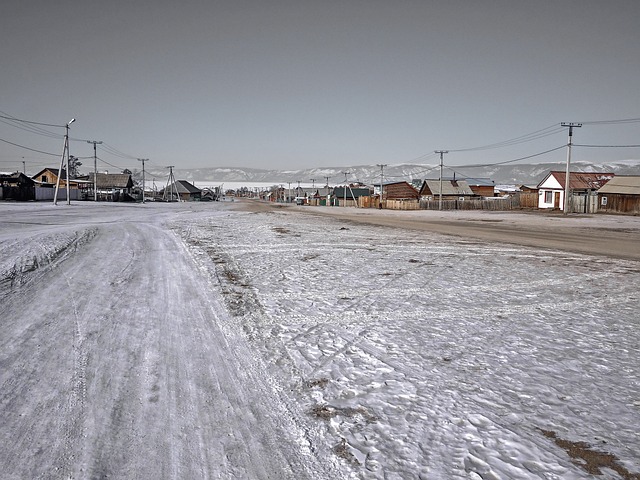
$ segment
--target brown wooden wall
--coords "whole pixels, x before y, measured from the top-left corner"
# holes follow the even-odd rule
[[[598,194],[598,212],[607,213],[621,213],[640,214],[640,195],[607,194]],[[602,205],[602,197],[607,197],[607,205]]]

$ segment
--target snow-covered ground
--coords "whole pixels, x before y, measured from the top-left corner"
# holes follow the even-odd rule
[[[181,355],[194,356],[195,381],[180,393],[178,403],[199,402],[193,422],[222,421],[221,425],[199,425],[201,438],[209,439],[209,429],[244,428],[235,443],[239,450],[257,448],[248,438],[255,428],[256,443],[268,436],[258,420],[272,424],[283,445],[262,470],[255,463],[268,458],[268,452],[259,451],[252,463],[246,455],[229,458],[217,470],[205,453],[189,460],[202,463],[203,477],[283,478],[446,479],[526,479],[640,478],[640,322],[640,263],[452,238],[435,234],[350,223],[337,218],[315,217],[289,208],[255,213],[242,211],[230,203],[50,207],[44,206],[0,207],[5,219],[0,234],[3,309],[18,315],[18,298],[34,286],[37,271],[48,270],[44,278],[101,240],[109,248],[104,224],[122,223],[127,236],[148,236],[133,260],[141,276],[127,277],[121,291],[135,296],[127,306],[147,304],[144,292],[133,285],[147,272],[161,274],[155,262],[183,261],[182,276],[191,264],[194,276],[188,282],[173,272],[173,313],[206,306],[206,317],[226,340],[203,334],[204,319],[180,324],[179,335],[191,337]],[[30,345],[7,345],[31,327],[29,318],[17,316],[3,335],[0,379],[3,395],[0,430],[5,446],[20,424],[12,396],[22,395],[16,350]],[[220,418],[208,411],[222,406],[201,401],[196,390],[222,367],[220,390],[237,390],[236,416]],[[126,404],[119,416],[144,415],[148,420],[136,425],[154,441],[164,433],[153,421],[167,420]],[[227,443],[212,442],[203,446],[216,461]],[[154,314],[163,309],[162,290],[154,289]],[[293,465],[308,462],[277,475],[281,457]],[[145,343],[147,336],[131,327],[126,333]],[[198,349],[194,340],[216,342],[214,348]],[[17,219],[27,214],[39,225],[25,225]],[[185,438],[175,434],[163,442],[186,443]],[[103,456],[115,451],[126,458],[126,450],[109,447]],[[3,446],[3,461],[17,450]],[[242,408],[252,411],[242,427]],[[174,471],[161,471],[163,478],[177,478]],[[138,460],[136,473],[145,472],[143,460]],[[91,438],[91,421],[81,430]],[[78,282],[94,281],[76,272]],[[168,230],[179,241],[163,239]],[[96,299],[91,307],[107,307]],[[37,398],[31,413],[40,411]],[[171,401],[159,395],[155,402]],[[190,291],[179,290],[183,281]],[[232,380],[235,367],[240,376]]]

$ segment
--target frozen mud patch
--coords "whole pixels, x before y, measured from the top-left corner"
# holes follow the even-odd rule
[[[28,238],[0,243],[0,288],[4,290],[25,284],[45,268],[51,268],[71,255],[82,246],[90,241],[97,233],[97,228],[86,229],[42,234],[38,234]]]

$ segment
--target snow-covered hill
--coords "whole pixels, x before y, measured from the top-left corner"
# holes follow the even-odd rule
[[[317,184],[323,185],[328,181],[331,185],[343,183],[345,179],[344,172],[348,172],[346,177],[349,182],[359,181],[365,183],[379,182],[381,171],[378,165],[361,165],[357,166],[325,167],[292,170],[275,170],[234,167],[218,167],[174,170],[175,177],[179,179],[214,182],[252,182],[294,183],[298,182],[307,183],[314,179]],[[489,178],[497,184],[537,184],[551,170],[565,171],[565,162],[554,163],[516,164],[481,167],[468,166],[452,169],[445,167],[443,174],[445,177],[470,178]],[[439,166],[435,164],[391,164],[384,167],[384,181],[423,179],[439,177]],[[598,164],[587,162],[572,162],[572,171],[589,172],[593,171],[610,172],[620,175],[640,175],[640,160],[623,160]],[[149,169],[146,178],[166,179],[168,174],[167,169]]]

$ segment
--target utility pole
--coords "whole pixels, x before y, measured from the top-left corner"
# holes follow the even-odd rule
[[[326,202],[326,206],[330,206],[330,199],[329,186],[328,182],[331,177],[327,176],[325,176],[326,182],[327,195]]]
[[[100,141],[88,141],[87,139],[87,143],[93,144],[94,150],[94,201],[97,202],[97,149],[96,145],[98,144],[102,144],[104,142]]]
[[[296,198],[298,197],[302,197],[300,190],[300,180],[298,180],[297,183],[298,184],[296,192]]]
[[[309,179],[312,181],[312,189],[315,189],[315,179],[311,178],[313,179]]]
[[[170,186],[171,186],[171,190],[168,201],[172,201],[174,189],[175,190],[176,196],[177,201],[179,201],[179,195],[174,175],[172,169],[176,166],[169,166],[167,167],[170,171],[169,177],[163,195],[163,202],[167,197],[167,193]]]
[[[144,205],[145,201],[145,162],[149,160],[150,159],[144,159],[138,158],[137,160],[141,162],[142,162],[142,202]]]
[[[567,151],[566,170],[563,213],[566,215],[569,213],[570,205],[570,198],[571,194],[570,189],[570,171],[571,151],[572,145],[573,127],[582,127],[582,123],[562,122],[561,126],[569,128],[568,135]]]
[[[26,163],[23,159],[22,161],[23,167],[23,174],[27,175],[26,174]],[[22,158],[24,158],[23,156]]]
[[[440,150],[441,151],[436,151],[433,153],[438,153],[440,156],[440,168],[439,189],[439,210],[442,210],[442,191],[443,185],[442,181],[443,173],[443,154],[448,153],[450,153],[448,151]]]
[[[75,122],[75,118],[72,118],[65,126],[66,131],[65,131],[63,152],[61,158],[60,167],[57,178],[55,191],[54,196],[53,204],[57,206],[57,199],[62,171],[64,165],[65,155],[67,160],[66,178],[67,200],[67,204],[70,205],[69,178],[69,127],[71,123]]]
[[[288,186],[287,201],[286,203],[290,203],[291,199],[291,182],[288,182]]]
[[[384,168],[388,164],[377,164],[381,169],[381,177],[380,192],[380,196],[379,209],[382,209],[383,203],[383,180],[384,176],[383,172]]]
[[[351,172],[342,172],[345,176],[344,196],[344,205],[346,208],[346,200],[347,182],[347,175]]]

